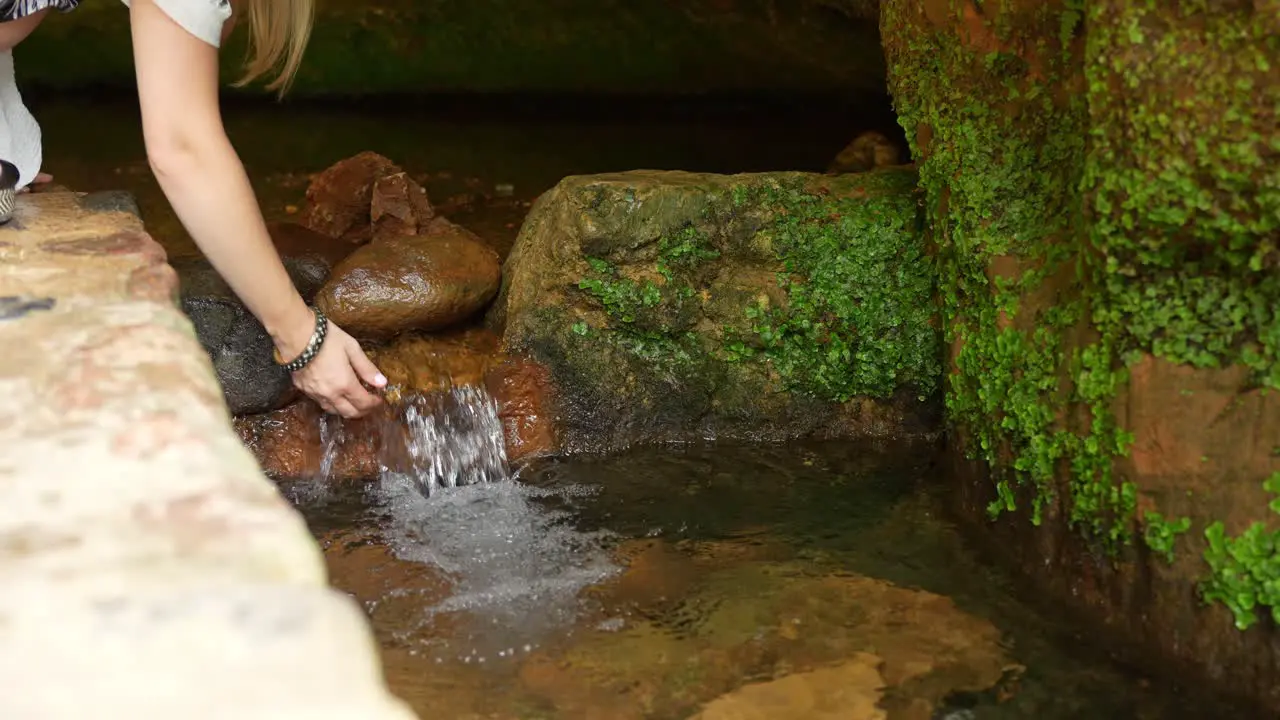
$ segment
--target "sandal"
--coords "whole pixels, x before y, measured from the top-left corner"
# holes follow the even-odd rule
[[[0,160],[0,225],[7,223],[12,217],[17,187],[20,175],[17,167],[8,161]]]

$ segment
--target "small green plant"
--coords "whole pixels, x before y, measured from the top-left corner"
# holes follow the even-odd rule
[[[1244,630],[1257,623],[1259,609],[1268,608],[1276,621],[1280,623],[1280,531],[1271,531],[1261,522],[1253,523],[1237,537],[1227,535],[1225,526],[1220,520],[1208,526],[1204,532],[1208,545],[1203,557],[1211,569],[1209,577],[1200,583],[1201,597],[1207,603],[1220,602],[1232,612],[1237,628]],[[1274,495],[1280,495],[1280,471],[1269,477],[1264,483],[1266,490]],[[1271,510],[1280,514],[1280,497],[1272,499],[1269,504]]]
[[[883,183],[884,195],[846,199],[821,198],[798,187],[756,187],[754,201],[777,209],[774,222],[764,229],[784,266],[776,279],[788,299],[783,306],[752,303],[743,310],[754,339],[731,338],[724,353],[731,361],[764,357],[791,388],[829,401],[842,402],[856,396],[886,397],[904,386],[912,386],[922,398],[934,393],[941,375],[940,333],[932,327],[934,278],[932,265],[925,256],[917,206],[909,174],[867,178],[868,184]]]
[[[1163,556],[1167,562],[1172,563],[1175,557],[1174,546],[1178,536],[1188,531],[1192,525],[1189,517],[1182,517],[1174,521],[1166,520],[1159,512],[1149,511],[1144,514],[1144,527],[1143,538],[1147,546],[1153,551]]]

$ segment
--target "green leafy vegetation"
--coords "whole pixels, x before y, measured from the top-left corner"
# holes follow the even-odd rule
[[[1187,517],[1182,517],[1175,520],[1167,520],[1159,512],[1149,511],[1144,514],[1144,532],[1143,537],[1146,544],[1151,550],[1165,558],[1167,562],[1172,563],[1175,557],[1174,546],[1178,537],[1188,531],[1191,526],[1191,519]]]
[[[1259,385],[1274,387],[1280,378],[1280,277],[1276,241],[1280,220],[1280,174],[1270,171],[1280,154],[1273,109],[1257,103],[1276,45],[1265,39],[1262,14],[1207,11],[1196,2],[1175,10],[1149,3],[1052,3],[1005,6],[986,14],[986,36],[965,29],[962,3],[950,3],[955,25],[948,27],[910,1],[889,0],[882,19],[896,108],[919,165],[936,252],[944,327],[954,356],[945,399],[950,425],[968,454],[987,463],[994,485],[991,516],[1023,508],[1036,525],[1054,503],[1074,528],[1115,554],[1133,538],[1139,489],[1114,469],[1134,440],[1113,415],[1116,397],[1128,380],[1128,365],[1145,354],[1196,367],[1250,366]],[[1162,554],[1183,523],[1143,522],[1144,539]]]
[[[882,179],[889,184],[873,197],[835,198],[813,195],[798,187],[755,187],[751,197],[735,198],[738,203],[755,203],[774,209],[776,220],[764,230],[784,266],[777,279],[788,299],[780,308],[761,303],[749,305],[743,310],[755,335],[754,342],[735,341],[729,348],[729,357],[736,361],[755,357],[767,360],[791,388],[840,403],[856,396],[887,397],[903,386],[912,386],[923,400],[937,389],[942,367],[937,332],[932,328],[934,281],[931,263],[925,255],[916,197],[908,175],[896,174]]]
[[[1229,536],[1223,523],[1217,520],[1204,530],[1208,545],[1203,557],[1211,569],[1210,576],[1201,583],[1201,596],[1207,602],[1220,602],[1232,612],[1237,627],[1242,630],[1253,626],[1258,620],[1258,611],[1268,609],[1276,621],[1280,623],[1280,531],[1269,530],[1263,522],[1254,522],[1237,537]],[[1273,513],[1280,513],[1280,472],[1276,472],[1264,484],[1264,488],[1277,497],[1270,500],[1269,507]]]
[[[1084,164],[1088,109],[1082,97],[1051,90],[1078,70],[1080,60],[1067,46],[1081,21],[1082,4],[1072,3],[1061,16],[1044,9],[994,27],[1006,46],[1045,48],[1035,65],[1023,55],[1001,49],[979,53],[950,32],[916,33],[910,15],[918,10],[908,2],[894,2],[886,8],[892,88],[899,117],[918,159],[936,251],[946,340],[955,349],[946,400],[949,420],[970,456],[987,462],[996,488],[988,509],[993,518],[1027,503],[1031,522],[1039,524],[1047,507],[1058,499],[1057,472],[1070,467],[1065,506],[1071,523],[1113,551],[1130,539],[1136,488],[1113,475],[1113,458],[1125,454],[1130,438],[1116,426],[1109,404],[1126,377],[1106,336],[1085,347],[1069,347],[1065,336],[1085,319],[1085,276],[1080,272],[1083,198],[1079,190]],[[1063,410],[1075,402],[1088,408],[1089,422],[1076,428],[1065,421]],[[1059,49],[1049,53],[1045,38],[1057,38]]]
[[[884,398],[910,386],[922,400],[936,392],[941,371],[940,335],[934,325],[934,271],[925,251],[914,173],[898,170],[841,181],[842,194],[809,187],[803,176],[784,181],[769,179],[735,185],[713,200],[701,219],[662,236],[655,244],[651,264],[630,262],[620,269],[605,258],[588,258],[589,273],[578,282],[578,288],[593,297],[608,316],[610,341],[625,344],[633,353],[654,360],[673,353],[698,361],[754,368],[777,378],[786,389],[838,404],[857,396]],[[714,316],[707,304],[736,302],[712,297],[707,284],[728,239],[709,237],[737,221],[752,224],[747,242],[769,247],[779,269],[775,276],[784,302],[772,303],[757,295],[743,297],[730,313],[732,324],[714,331],[693,326],[700,318]]]

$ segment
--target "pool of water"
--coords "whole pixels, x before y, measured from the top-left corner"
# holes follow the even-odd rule
[[[410,484],[390,480],[318,490],[308,481],[286,485],[324,548],[333,583],[364,605],[382,647],[389,682],[424,718],[583,719],[769,718],[774,719],[1125,719],[1242,717],[1165,681],[1136,675],[1113,664],[1074,631],[1016,601],[1006,579],[977,560],[937,509],[934,452],[928,447],[843,442],[759,447],[720,444],[639,449],[619,454],[538,461],[503,482],[445,489],[424,497]]]

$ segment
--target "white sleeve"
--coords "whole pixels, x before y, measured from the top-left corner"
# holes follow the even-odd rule
[[[219,47],[224,24],[231,16],[232,10],[229,0],[154,0],[159,8],[180,26],[199,39],[215,47]],[[121,0],[125,5],[129,6],[129,0]]]

